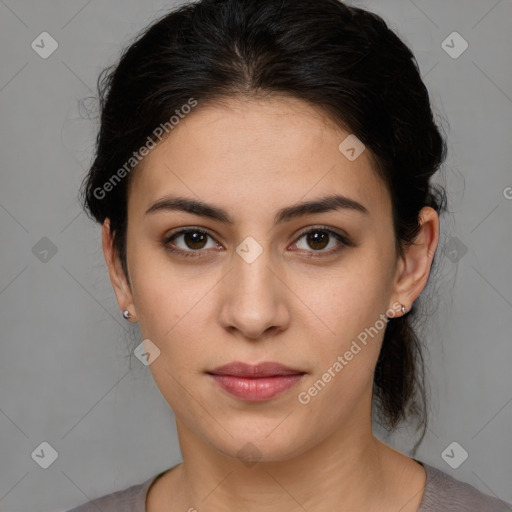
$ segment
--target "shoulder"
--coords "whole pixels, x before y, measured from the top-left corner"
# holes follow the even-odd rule
[[[426,472],[426,484],[423,498],[418,512],[431,512],[443,510],[443,512],[512,512],[512,506],[505,502],[481,492],[469,484],[458,480],[438,469],[425,463],[422,463]]]
[[[159,475],[150,478],[142,483],[134,485],[125,489],[106,495],[83,504],[77,507],[66,512],[98,512],[99,509],[103,512],[146,512],[146,497],[148,489],[152,483]]]

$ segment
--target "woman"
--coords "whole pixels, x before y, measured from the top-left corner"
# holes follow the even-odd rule
[[[84,207],[102,226],[103,248],[117,302],[127,321],[138,322],[144,342],[135,352],[148,365],[156,383],[175,414],[183,462],[145,482],[74,509],[78,511],[296,511],[506,511],[511,507],[428,465],[403,455],[376,438],[372,432],[372,403],[377,407],[377,420],[392,429],[404,420],[415,419],[424,432],[426,423],[420,344],[412,326],[418,297],[428,282],[439,240],[439,216],[445,208],[445,192],[429,182],[446,157],[446,145],[433,119],[428,95],[411,52],[377,15],[331,0],[205,0],[179,8],[152,25],[125,52],[116,68],[104,75],[100,85],[102,114],[95,161],[84,183]]]

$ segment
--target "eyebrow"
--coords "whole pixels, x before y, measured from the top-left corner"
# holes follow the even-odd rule
[[[275,225],[294,219],[312,214],[341,210],[346,210],[369,214],[367,208],[360,203],[343,195],[332,195],[301,203],[280,209],[275,215],[274,220]],[[166,196],[154,202],[146,211],[145,215],[163,211],[182,211],[216,220],[229,225],[235,224],[233,219],[226,210],[199,200],[184,197]]]

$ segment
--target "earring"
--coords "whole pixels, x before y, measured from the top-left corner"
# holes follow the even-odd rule
[[[404,305],[401,305],[401,310],[403,316],[406,312],[406,309]]]
[[[132,316],[130,312],[128,311],[130,310],[124,310],[122,314],[123,314],[123,317],[127,320],[129,320],[131,317]]]

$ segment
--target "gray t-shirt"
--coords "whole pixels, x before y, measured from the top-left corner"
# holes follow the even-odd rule
[[[498,499],[482,493],[472,486],[468,484],[455,479],[447,474],[425,463],[417,461],[426,469],[426,483],[423,497],[418,512],[512,512],[512,506]],[[128,488],[102,497],[82,505],[66,512],[146,512],[146,497],[150,484],[167,471],[165,471],[139,484],[135,485]]]

